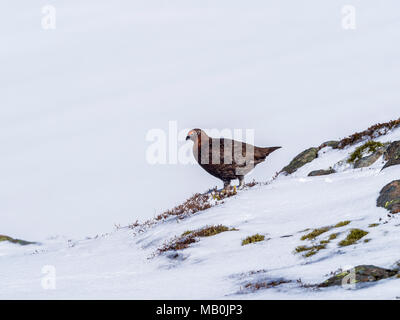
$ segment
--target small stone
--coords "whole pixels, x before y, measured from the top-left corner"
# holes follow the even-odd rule
[[[332,140],[330,141],[329,141],[322,143],[320,147],[318,148],[321,149],[327,147],[331,147],[333,149],[337,149],[339,145],[340,142],[338,141]]]
[[[332,168],[328,169],[324,170],[325,169],[317,170],[313,171],[308,174],[308,176],[318,176],[329,175],[337,172],[333,169]]]

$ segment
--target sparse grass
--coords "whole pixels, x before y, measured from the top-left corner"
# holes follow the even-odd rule
[[[382,143],[371,140],[365,143],[361,146],[355,149],[355,151],[350,155],[348,160],[346,161],[349,163],[354,163],[359,160],[364,156],[364,152],[366,151],[368,153],[372,153],[376,152],[377,149],[384,146]]]
[[[355,243],[362,238],[368,234],[369,232],[359,229],[352,229],[347,236],[346,239],[343,240],[339,242],[339,246],[347,246],[351,245]]]
[[[242,246],[257,242],[263,241],[265,240],[265,236],[264,235],[256,234],[251,236],[250,236],[243,240],[242,241]]]
[[[173,251],[182,250],[189,247],[193,243],[197,242],[199,238],[204,237],[208,237],[216,235],[223,232],[232,231],[238,231],[234,228],[229,228],[225,226],[221,225],[217,225],[215,226],[207,226],[203,228],[197,230],[191,231],[190,230],[186,231],[180,236],[175,238],[171,241],[165,244],[157,250],[159,254],[160,253],[175,250]]]
[[[351,223],[351,221],[347,220],[346,221],[342,221],[338,223],[333,227],[338,228],[339,228],[347,225]]]
[[[320,235],[330,230],[332,228],[330,227],[323,227],[321,228],[315,229],[309,233],[301,237],[301,240],[312,240],[319,236]]]

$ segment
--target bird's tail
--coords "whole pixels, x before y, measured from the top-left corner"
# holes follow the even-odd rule
[[[279,145],[278,147],[274,147],[260,148],[262,149],[264,154],[266,155],[264,156],[267,156],[278,149],[282,148]]]

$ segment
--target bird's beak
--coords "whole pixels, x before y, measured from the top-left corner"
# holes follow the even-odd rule
[[[187,136],[186,139],[186,141],[190,140],[190,136]]]

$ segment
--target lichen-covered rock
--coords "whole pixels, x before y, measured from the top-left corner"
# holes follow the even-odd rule
[[[373,282],[392,277],[396,275],[398,271],[394,270],[386,269],[371,265],[361,265],[356,267],[353,269],[344,271],[337,274],[328,279],[322,283],[317,286],[322,287],[340,286],[343,284],[352,284],[352,282],[357,283]]]
[[[287,172],[285,173],[291,174],[306,164],[310,162],[318,157],[318,148],[313,147],[306,150],[301,153],[294,158],[290,163],[290,164],[285,167],[280,171],[282,172]]]
[[[372,154],[362,158],[355,162],[354,167],[355,168],[359,168],[368,167],[375,163],[385,152],[386,151],[386,147],[382,147],[378,149],[373,153]]]
[[[387,162],[383,168],[384,169],[391,166],[400,164],[400,141],[396,141],[392,143],[391,143],[387,149],[384,155],[384,157]]]
[[[331,140],[333,141],[327,141],[321,144],[319,148],[320,149],[327,147],[331,147],[333,149],[337,149],[339,145],[340,142],[338,141]]]
[[[334,169],[330,168],[331,169],[320,170],[316,170],[309,173],[308,176],[318,176],[329,175],[337,172]]]
[[[0,235],[0,242],[6,241],[17,244],[24,245],[35,244],[35,242],[30,242],[23,240],[11,238],[11,237],[3,235]]]
[[[399,213],[400,211],[400,180],[395,180],[388,184],[380,191],[380,195],[377,200],[377,205],[378,207],[382,207],[388,210],[392,213]]]

